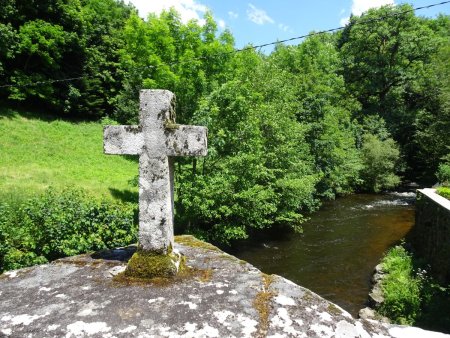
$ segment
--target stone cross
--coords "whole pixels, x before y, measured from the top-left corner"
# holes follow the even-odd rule
[[[140,95],[140,125],[104,126],[104,153],[109,154],[124,154],[139,155],[139,248],[159,254],[168,254],[173,245],[173,204],[174,200],[173,177],[173,156],[207,156],[207,127],[180,125],[175,124],[175,96],[172,92],[165,90],[141,90]]]

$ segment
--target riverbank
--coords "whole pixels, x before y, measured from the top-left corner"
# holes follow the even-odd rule
[[[450,291],[450,285],[441,284],[430,275],[430,267],[423,258],[419,258],[404,247],[411,247],[404,243],[390,249],[375,269],[372,291],[369,295],[369,304],[371,308],[367,308],[360,312],[360,317],[368,319],[379,319],[386,318],[393,323],[417,326],[426,329],[450,333]]]
[[[425,328],[450,333],[450,298],[449,261],[448,250],[449,244],[448,240],[450,213],[450,201],[436,194],[434,189],[418,189],[415,218],[415,225],[403,244],[392,248],[385,254],[380,263],[376,268],[373,280],[374,284],[369,297],[369,304],[378,314],[374,314],[369,310],[363,311],[361,315],[375,318],[385,316],[395,323],[419,326]]]

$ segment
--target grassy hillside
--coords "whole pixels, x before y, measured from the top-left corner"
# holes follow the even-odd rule
[[[83,122],[79,123],[64,121],[58,119],[37,117],[31,114],[3,108],[0,112],[0,200],[13,201],[21,200],[44,190],[50,186],[60,189],[67,186],[80,187],[97,196],[129,196],[137,192],[137,188],[127,183],[138,173],[138,163],[132,159],[120,156],[103,154],[102,127],[101,123]]]

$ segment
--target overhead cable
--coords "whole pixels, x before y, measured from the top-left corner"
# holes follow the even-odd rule
[[[252,45],[239,49],[235,49],[231,51],[218,53],[206,56],[197,57],[186,60],[162,64],[165,66],[173,67],[173,66],[185,63],[189,63],[204,59],[208,59],[220,56],[234,54],[250,50],[255,50],[274,45],[278,45],[284,43],[302,39],[313,36],[325,34],[334,32],[345,29],[346,26],[341,26],[335,28],[314,32],[299,36],[292,37],[287,39],[279,40],[254,46]],[[382,21],[388,18],[395,17],[399,17],[409,13],[421,10],[444,5],[450,3],[450,0],[423,6],[413,8],[396,13],[392,13],[387,15],[384,15],[374,18],[365,19],[363,14],[361,17],[363,19],[355,23],[358,25],[369,23]],[[68,82],[85,79],[93,78],[94,74],[90,76],[82,76],[60,79],[54,79],[50,80],[33,82],[22,84],[8,84],[0,85],[0,88],[15,87],[23,87],[34,86],[44,84],[50,84],[60,82]],[[136,67],[135,70],[138,70],[161,67],[163,65],[157,65],[155,66],[150,66]]]

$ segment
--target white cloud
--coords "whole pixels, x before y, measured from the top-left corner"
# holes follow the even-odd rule
[[[237,19],[239,15],[237,15],[239,14],[232,11],[229,11],[228,14],[231,19]]]
[[[219,28],[224,29],[225,29],[226,25],[225,21],[222,19],[218,19],[217,22]]]
[[[278,26],[279,29],[285,32],[292,31],[288,28],[290,27],[281,23],[279,23]]]
[[[247,10],[247,15],[250,21],[251,21],[259,25],[262,25],[266,23],[274,23],[274,21],[264,10],[256,8],[253,4],[248,4],[249,8]]]
[[[346,9],[345,8],[341,9],[341,10],[339,14],[341,17],[346,11]]]
[[[385,5],[392,5],[394,4],[394,0],[353,0],[352,9],[352,14],[360,16],[363,12],[365,12],[371,8],[378,8]]]
[[[343,17],[345,18],[341,18],[340,22],[340,26],[344,26],[348,24],[350,20],[350,17]]]
[[[392,0],[353,0],[352,4],[351,13],[358,16],[362,14],[368,10],[372,8],[378,8],[385,5],[394,5],[396,1]],[[345,18],[341,18],[340,22],[341,26],[343,26],[349,23],[349,17],[343,17]],[[344,14],[345,10],[341,10],[340,15]]]
[[[200,3],[195,0],[161,0],[157,1],[153,0],[128,0],[138,9],[140,17],[147,18],[148,14],[151,13],[160,14],[163,10],[167,10],[173,7],[180,13],[182,21],[185,23],[192,19],[197,19],[201,25],[204,21],[202,18],[203,14],[207,11],[207,7]]]

